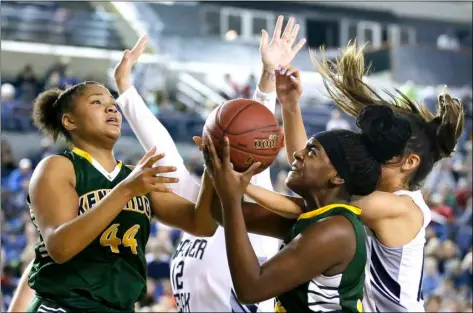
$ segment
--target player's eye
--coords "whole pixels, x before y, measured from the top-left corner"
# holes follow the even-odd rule
[[[94,100],[93,99],[92,104],[101,104],[101,101],[99,100]]]
[[[316,156],[317,154],[317,152],[315,148],[311,148],[309,151],[308,155],[311,157]]]

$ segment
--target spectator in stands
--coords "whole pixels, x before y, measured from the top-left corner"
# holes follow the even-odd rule
[[[425,306],[426,312],[439,312],[440,307],[441,303],[441,297],[437,295],[432,295],[434,296],[429,297],[427,301]]]
[[[6,83],[1,85],[1,106],[2,106],[1,110],[2,112],[1,117],[2,129],[6,129],[11,130],[16,128],[17,124],[16,120],[14,117],[15,110],[17,103],[15,100],[16,89],[13,85]]]
[[[4,184],[6,185],[7,178],[10,174],[15,168],[17,166],[15,166],[12,152],[11,147],[8,141],[2,138],[1,143],[1,173],[2,187]]]
[[[60,57],[58,61],[53,64],[47,71],[45,75],[46,79],[50,77],[53,72],[58,72],[61,78],[65,76],[66,76],[66,72],[69,66],[70,61],[70,57]],[[49,88],[45,88],[43,89],[47,89]]]
[[[435,290],[440,283],[443,278],[439,272],[438,267],[438,262],[435,258],[431,257],[426,257],[424,263],[425,268],[423,284],[423,288],[424,296],[429,297],[433,294]]]
[[[426,179],[425,184],[424,182],[424,187],[432,192],[436,192],[439,185],[445,185],[456,186],[455,178],[451,170],[451,159],[443,159],[438,162],[434,165],[433,169],[430,174]]]
[[[60,83],[59,85],[63,88],[66,89],[73,86],[74,85],[78,84],[80,81],[81,80],[74,75],[73,75],[72,71],[70,67],[67,67],[64,72],[64,74],[61,78]]]
[[[156,109],[158,117],[160,115],[170,115],[174,113],[175,112],[174,107],[170,104],[169,99],[166,93],[166,91],[162,90],[158,90],[156,93],[156,97],[155,99],[157,107]]]
[[[227,99],[231,99],[238,98],[240,94],[240,88],[237,83],[233,80],[230,74],[225,74],[224,79],[224,83],[223,90],[222,90]]]
[[[20,213],[21,212],[25,212],[28,208],[25,201],[28,195],[29,186],[30,178],[26,178],[22,180],[20,190],[12,194],[9,200],[10,211],[13,211],[16,215]]]
[[[459,312],[460,307],[459,306],[457,302],[453,298],[449,297],[444,297],[441,304],[440,308],[438,312]]]
[[[46,90],[54,88],[61,88],[61,76],[59,72],[57,71],[55,71],[51,73],[45,83],[44,89]]]
[[[19,91],[19,95],[22,101],[29,102],[33,100],[37,96],[39,89],[39,82],[34,73],[33,69],[31,65],[26,65],[18,75],[16,79],[15,84]]]
[[[31,160],[34,168],[35,167],[36,167],[39,162],[43,159],[47,157],[56,153],[56,149],[54,145],[54,143],[49,137],[45,137],[41,139],[40,144],[40,151],[36,152],[35,154],[31,156]]]
[[[340,129],[349,130],[351,129],[351,127],[347,120],[345,120],[342,116],[340,111],[336,109],[334,109],[331,113],[331,118],[327,124],[326,126],[326,130],[328,131],[336,129]]]
[[[8,179],[7,187],[10,192],[17,192],[21,191],[24,180],[29,180],[32,174],[32,163],[30,159],[25,158],[20,160],[18,164],[18,169],[13,170],[9,176]]]
[[[254,74],[251,74],[249,77],[247,82],[242,88],[240,96],[247,99],[251,98],[255,91],[254,89],[257,84],[256,78]]]

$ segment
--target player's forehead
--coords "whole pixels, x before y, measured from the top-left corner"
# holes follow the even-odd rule
[[[316,149],[319,156],[317,160],[318,162],[323,161],[323,162],[331,165],[331,162],[323,146],[317,139],[315,136],[313,136],[307,140],[306,144],[306,148],[307,150]]]
[[[89,84],[87,85],[86,85],[82,93],[82,97],[86,98],[90,98],[94,96],[101,97],[113,98],[113,97],[109,90],[103,86],[98,84]]]

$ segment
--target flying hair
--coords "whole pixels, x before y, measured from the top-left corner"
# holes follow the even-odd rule
[[[363,52],[364,46],[358,47],[356,41],[350,41],[340,57],[337,57],[335,61],[328,60],[323,47],[321,49],[322,58],[318,58],[314,50],[310,51],[311,59],[316,69],[322,77],[329,98],[333,100],[339,109],[356,118],[365,107],[371,105],[387,106],[407,117],[412,116],[419,118],[425,123],[424,127],[429,129],[430,137],[436,144],[437,160],[451,155],[463,130],[464,118],[464,110],[461,101],[447,93],[446,89],[438,96],[437,113],[433,113],[424,105],[410,99],[403,93],[397,89],[395,93],[384,90],[387,97],[383,97],[361,79],[369,73],[370,66],[365,67],[365,62]]]

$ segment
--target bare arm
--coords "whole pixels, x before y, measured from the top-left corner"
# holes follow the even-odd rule
[[[307,136],[303,122],[302,115],[299,104],[292,108],[286,109],[282,106],[282,115],[286,154],[287,154],[288,161],[291,165],[294,161],[294,153],[304,148],[307,141]]]
[[[261,206],[268,210],[281,216],[286,218],[293,219],[297,219],[299,215],[303,213],[302,207],[304,206],[303,199],[299,197],[293,197],[279,193],[254,185],[250,184],[246,190],[246,195],[248,196]]]
[[[281,70],[276,72],[276,89],[278,98],[281,104],[282,110],[283,126],[285,138],[285,144],[288,161],[291,164],[294,160],[293,154],[298,151],[304,148],[307,140],[307,136],[303,122],[301,110],[299,103],[300,98],[302,93],[302,89],[300,81],[300,72],[288,65]]]
[[[252,247],[248,237],[240,203],[238,202],[224,207],[224,222],[227,257],[235,291],[239,299],[245,303],[255,303],[269,299],[288,291],[313,278],[341,264],[345,264],[352,258],[356,248],[355,234],[351,223],[343,216],[332,217],[309,226],[298,238],[293,240],[280,252],[261,266]]]
[[[34,261],[31,261],[24,271],[19,281],[7,312],[26,312],[30,302],[34,295],[34,291],[29,287],[28,282],[28,277],[32,266]]]
[[[250,202],[242,202],[242,210],[247,230],[251,233],[267,236],[283,240],[284,237],[289,231],[297,219],[286,218],[267,210],[259,204]],[[215,194],[212,210],[213,217],[219,224],[223,226],[223,216],[221,203],[219,197]]]
[[[153,211],[158,219],[169,226],[178,228],[188,233],[198,236],[208,237],[213,236],[217,228],[217,225],[212,217],[211,210],[214,193],[214,189],[206,170],[202,178],[202,186],[196,203],[190,201],[174,193],[151,193],[151,199]]]

